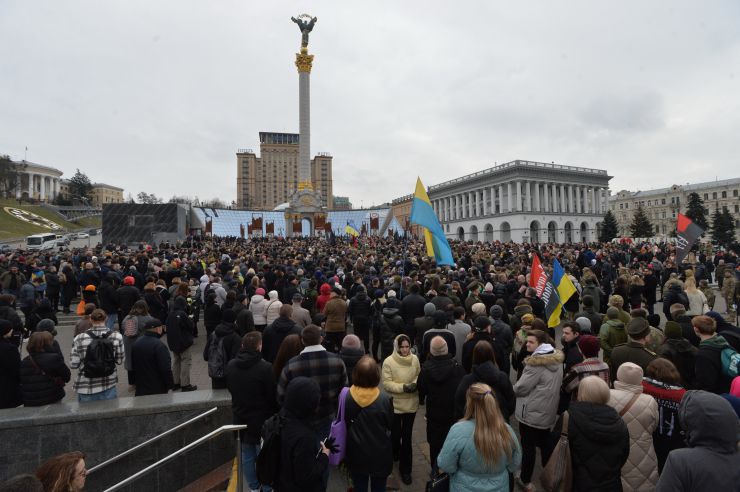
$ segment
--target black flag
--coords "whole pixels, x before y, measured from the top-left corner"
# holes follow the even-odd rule
[[[686,256],[695,242],[704,232],[702,228],[696,224],[688,217],[679,213],[677,223],[676,261],[676,265],[680,264]]]

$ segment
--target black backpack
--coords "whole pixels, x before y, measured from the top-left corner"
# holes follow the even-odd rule
[[[208,353],[208,375],[212,378],[224,378],[226,366],[229,361],[228,355],[226,352],[224,341],[224,337],[218,338],[215,333],[212,333]]]
[[[93,339],[88,346],[83,361],[82,371],[84,376],[88,378],[99,378],[108,376],[114,373],[116,369],[115,353],[112,339],[109,338],[112,332],[107,332],[103,335],[97,336],[93,330],[89,330],[85,333]]]
[[[277,413],[265,421],[261,429],[262,445],[256,460],[256,472],[258,481],[263,485],[275,486],[280,473],[281,449],[282,448],[281,441],[284,422],[284,417],[279,413]]]

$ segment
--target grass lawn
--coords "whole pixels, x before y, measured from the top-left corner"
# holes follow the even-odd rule
[[[19,206],[17,200],[7,199],[0,199],[0,240],[14,238],[19,238],[34,234],[45,232],[49,232],[51,230],[25,222],[11,215],[4,210],[4,207],[11,207],[16,208],[30,212],[50,220],[60,225],[66,231],[76,230],[85,227],[99,227],[100,221],[100,217],[94,218],[83,219],[83,224],[77,224],[64,220],[57,214],[49,210],[37,205],[29,205],[25,203]],[[84,221],[89,221],[91,225],[84,225]]]

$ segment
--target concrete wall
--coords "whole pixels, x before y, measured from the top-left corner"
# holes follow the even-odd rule
[[[109,487],[202,436],[232,421],[230,396],[227,390],[208,390],[185,393],[139,397],[124,397],[109,401],[84,403],[62,403],[36,408],[20,408],[0,411],[0,478],[6,478],[22,473],[33,473],[40,463],[51,457],[65,452],[79,450],[87,455],[86,464],[89,468],[215,406],[218,411],[88,476],[85,490],[99,491]],[[143,477],[124,490],[137,491],[175,491],[233,458],[235,451],[235,441],[233,435],[223,435],[180,456],[161,468]]]

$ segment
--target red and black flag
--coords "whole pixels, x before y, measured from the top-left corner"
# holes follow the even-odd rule
[[[680,264],[686,256],[696,241],[705,231],[688,217],[679,213],[677,221],[676,261],[676,265]]]
[[[253,233],[253,226],[250,224],[248,224],[247,227],[247,231],[249,236],[251,236]]]
[[[327,222],[324,224],[324,228],[325,232],[331,232],[332,230],[332,224],[331,222]]]
[[[370,229],[373,230],[378,230],[379,228],[379,214],[377,213],[371,213],[370,216]]]
[[[314,229],[318,230],[323,230],[325,225],[325,216],[321,215],[317,215],[315,219]]]
[[[538,297],[542,300],[545,305],[545,312],[548,327],[554,327],[559,325],[562,308],[559,295],[557,290],[541,265],[539,257],[535,254],[532,259],[532,262],[529,285],[535,289]]]
[[[274,234],[274,222],[270,222],[266,223],[266,233],[269,234]],[[261,222],[261,219],[260,220]]]
[[[293,233],[302,233],[302,223],[300,222],[293,222],[292,229]]]

